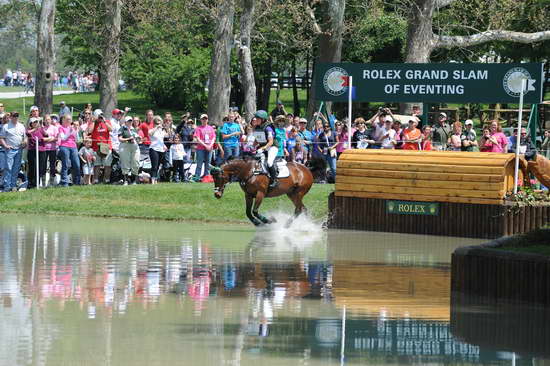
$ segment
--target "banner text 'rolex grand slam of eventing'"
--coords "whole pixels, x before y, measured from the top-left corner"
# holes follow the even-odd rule
[[[463,64],[459,63],[437,64],[369,64],[345,63],[319,63],[315,69],[316,99],[326,101],[347,101],[349,90],[349,76],[353,76],[353,100],[375,102],[426,102],[467,103],[471,102],[484,103],[518,103],[523,79],[527,79],[524,99],[524,103],[538,103],[542,102],[543,86],[543,65],[538,63],[504,64]]]

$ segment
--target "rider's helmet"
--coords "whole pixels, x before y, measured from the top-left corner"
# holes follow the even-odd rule
[[[268,115],[266,111],[264,110],[257,110],[255,114],[255,117],[258,118],[265,120],[269,119],[268,118]]]

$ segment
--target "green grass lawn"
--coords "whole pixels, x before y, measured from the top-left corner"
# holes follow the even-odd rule
[[[99,185],[62,188],[53,188],[0,194],[0,213],[53,214],[79,216],[116,217],[173,220],[192,220],[243,223],[248,221],[245,214],[244,196],[237,182],[227,187],[223,198],[219,200],[215,199],[213,193],[213,184],[200,183],[188,184],[165,183],[156,185],[116,186]],[[315,184],[305,198],[304,202],[313,218],[323,218],[327,216],[329,194],[335,186],[327,184]],[[294,207],[286,196],[276,198],[266,199],[261,207],[261,213],[279,211],[293,213]]]

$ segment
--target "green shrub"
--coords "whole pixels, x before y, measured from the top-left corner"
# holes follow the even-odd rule
[[[148,58],[140,57],[130,52],[125,55],[122,61],[124,79],[133,90],[142,94],[153,102],[157,107],[166,108],[174,108],[196,112],[204,111],[207,103],[207,94],[206,87],[210,63],[210,48],[195,48],[186,53],[175,50],[171,47],[157,48],[157,53]]]

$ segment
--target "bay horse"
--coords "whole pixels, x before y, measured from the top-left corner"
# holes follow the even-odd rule
[[[273,189],[269,189],[270,178],[264,174],[255,174],[256,167],[258,163],[255,159],[244,160],[240,159],[233,159],[218,167],[211,168],[211,173],[214,179],[214,194],[216,198],[220,199],[223,195],[225,187],[234,179],[238,181],[245,195],[246,207],[246,215],[251,222],[257,226],[272,223],[269,219],[259,213],[259,208],[264,198],[268,198],[280,196],[286,194],[293,203],[295,207],[294,218],[307,211],[302,201],[304,196],[308,193],[313,183],[313,176],[309,169],[303,165],[298,163],[292,162],[287,163],[290,175],[286,178],[278,178],[279,184]]]

